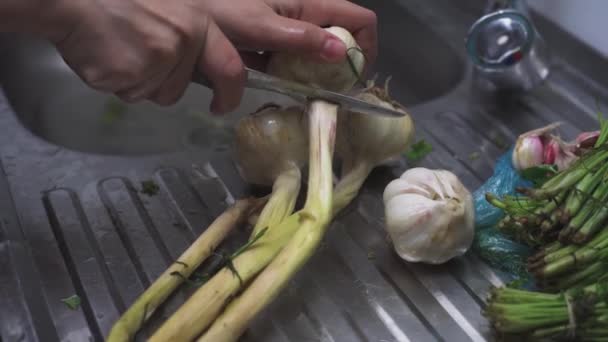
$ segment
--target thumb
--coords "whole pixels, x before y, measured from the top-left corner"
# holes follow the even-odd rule
[[[285,51],[292,52],[307,56],[314,60],[322,62],[341,62],[346,56],[346,46],[340,39],[329,32],[316,25],[303,21],[287,18],[273,13],[271,17],[265,20],[261,28],[255,32],[251,43],[259,49],[270,51]]]

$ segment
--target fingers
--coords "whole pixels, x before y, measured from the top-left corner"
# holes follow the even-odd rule
[[[338,62],[344,60],[346,53],[346,48],[342,41],[330,33],[324,30],[319,26],[307,22],[285,17],[272,13],[270,13],[264,20],[256,24],[256,30],[251,30],[244,32],[245,36],[241,41],[247,45],[246,47],[270,51],[288,51],[307,56],[315,60],[326,62]]]
[[[133,86],[128,87],[117,91],[115,91],[115,95],[125,102],[134,103],[148,98],[155,93],[169,75],[171,70],[164,70],[155,74]]]
[[[237,107],[243,94],[244,76],[243,65],[239,55],[236,50],[214,23],[210,21],[206,33],[198,35],[198,40],[194,36],[185,48],[182,58],[173,69],[142,82],[136,86],[117,93],[120,98],[129,102],[133,102],[143,99],[147,99],[160,105],[165,106],[175,104],[183,95],[191,81],[195,68],[198,68],[207,75],[214,85],[214,97],[211,107],[212,112],[221,113],[231,111]],[[258,59],[258,63],[262,62]]]
[[[148,99],[160,105],[166,106],[175,104],[184,94],[191,81],[195,66],[200,50],[195,48],[186,52],[186,54],[155,92],[151,93]]]
[[[309,0],[299,4],[301,7],[300,15],[298,19],[310,22],[320,26],[340,26],[350,31],[353,35],[364,52],[367,62],[366,64],[370,65],[374,62],[377,55],[377,21],[376,14],[372,11],[345,0]]]
[[[232,44],[213,21],[210,21],[208,27],[205,41],[197,65],[198,69],[205,74],[209,78],[213,85],[214,91],[214,96],[211,105],[211,111],[215,113],[222,113],[234,110],[239,104],[244,91],[245,75],[244,66],[239,54]]]

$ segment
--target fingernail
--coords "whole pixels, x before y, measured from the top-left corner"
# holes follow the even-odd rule
[[[323,46],[321,53],[321,57],[326,60],[332,62],[337,61],[341,61],[344,57],[346,53],[346,46],[342,41],[337,38],[332,36],[327,38]]]

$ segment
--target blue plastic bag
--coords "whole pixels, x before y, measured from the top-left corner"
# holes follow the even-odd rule
[[[475,218],[476,232],[473,247],[477,254],[489,263],[492,267],[505,272],[510,276],[519,278],[526,275],[525,265],[527,257],[532,253],[528,246],[513,241],[496,229],[496,225],[504,215],[503,211],[491,205],[485,198],[486,193],[491,193],[500,197],[514,194],[517,187],[529,187],[533,184],[523,179],[513,166],[511,156],[514,149],[510,150],[498,159],[493,175],[479,188],[473,194],[475,209]]]

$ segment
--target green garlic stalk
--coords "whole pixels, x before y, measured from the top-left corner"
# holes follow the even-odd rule
[[[121,317],[113,326],[107,339],[108,342],[131,341],[144,323],[167,298],[171,293],[189,277],[214,250],[225,237],[238,225],[246,221],[252,211],[257,209],[263,204],[264,200],[246,199],[238,201],[219,216],[191,246],[149,287]]]
[[[308,150],[306,135],[302,132],[305,123],[304,114],[296,108],[282,109],[274,105],[267,105],[252,115],[239,121],[236,130],[237,159],[241,175],[250,183],[266,185],[273,184],[273,190],[267,203],[258,218],[250,239],[250,245],[229,259],[228,264],[217,273],[191,296],[154,334],[149,341],[192,340],[209,326],[233,297],[256,275],[271,261],[294,233],[298,226],[297,221],[293,220],[284,225],[279,225],[293,212],[300,187],[301,179],[300,167],[305,163]],[[205,309],[201,310],[200,303],[205,303]]]
[[[312,101],[309,108],[310,122],[310,157],[308,189],[307,198],[304,208],[292,216],[298,219],[299,227],[295,234],[281,251],[256,279],[248,286],[247,290],[232,302],[202,337],[197,341],[235,341],[242,334],[256,314],[272,301],[284,287],[290,279],[312,255],[318,246],[327,228],[332,216],[332,197],[333,187],[332,158],[336,126],[337,106],[323,101]]]

